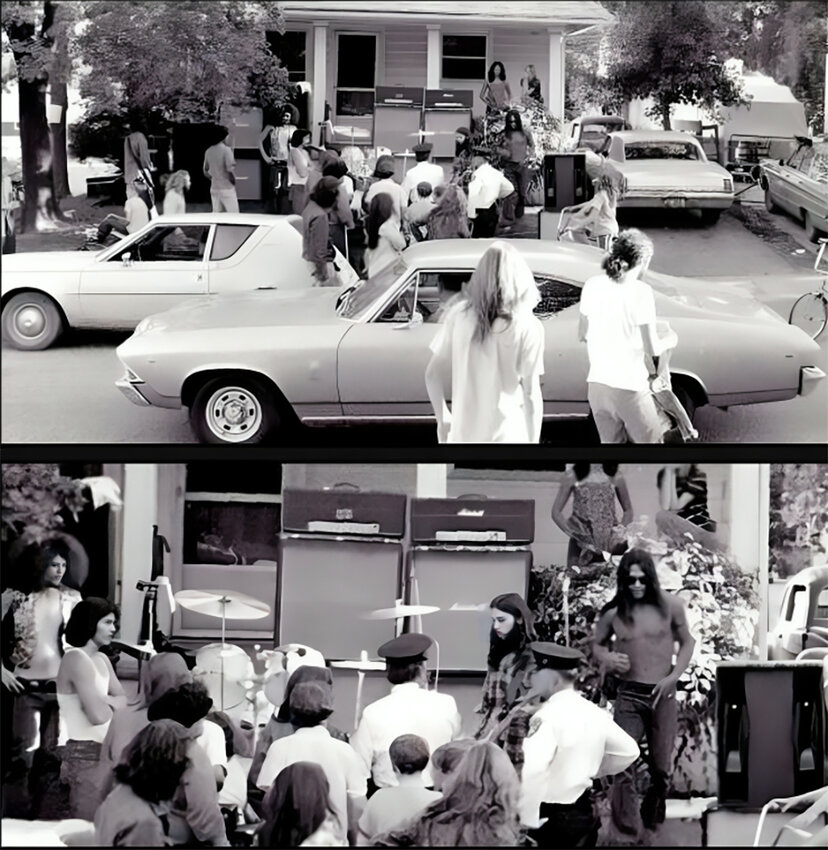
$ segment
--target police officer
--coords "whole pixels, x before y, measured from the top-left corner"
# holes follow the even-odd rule
[[[396,786],[398,782],[391,763],[389,749],[391,742],[400,735],[409,734],[419,735],[427,741],[430,752],[460,735],[461,720],[454,698],[449,695],[428,690],[425,654],[434,642],[431,638],[423,634],[411,633],[392,639],[379,647],[378,655],[386,660],[387,667],[386,676],[392,686],[390,694],[365,707],[358,727],[349,741],[362,761],[366,777],[372,777],[376,787]],[[427,768],[423,777],[426,785],[431,786],[431,779]]]
[[[549,695],[531,719],[523,745],[521,819],[540,848],[573,847],[595,847],[600,823],[593,809],[592,785],[595,778],[620,773],[638,757],[639,749],[634,739],[617,726],[608,712],[582,697],[574,688],[578,665],[585,660],[581,651],[547,642],[535,642],[530,645],[538,668],[532,679],[533,689]]]

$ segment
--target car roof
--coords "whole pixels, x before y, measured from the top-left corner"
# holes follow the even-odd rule
[[[697,141],[696,137],[690,133],[679,131],[651,130],[628,130],[626,131],[617,131],[610,134],[613,138],[618,137],[624,142],[646,141],[651,142],[685,142],[689,140]]]
[[[476,266],[485,251],[494,243],[506,241],[501,239],[445,239],[414,243],[405,250],[403,256],[406,262],[414,266],[430,264],[438,264],[448,269],[455,268],[467,268]],[[528,261],[532,258],[548,258],[551,254],[595,262],[599,252],[595,247],[573,243],[568,244],[550,240],[511,240],[507,243],[511,245]]]
[[[261,225],[271,226],[280,222],[292,223],[292,221],[301,222],[301,216],[292,214],[288,215],[275,215],[259,213],[240,213],[190,212],[178,215],[161,215],[152,221],[176,221],[187,220],[211,223]]]
[[[612,115],[605,115],[601,116],[589,116],[580,119],[582,125],[593,124],[617,124],[622,125],[625,123],[623,117]]]

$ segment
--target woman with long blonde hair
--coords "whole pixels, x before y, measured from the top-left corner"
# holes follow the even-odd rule
[[[520,786],[516,772],[504,751],[491,742],[481,742],[471,746],[462,759],[455,773],[444,790],[443,798],[434,802],[417,817],[400,828],[373,839],[373,846],[516,846],[520,840],[518,805]]]
[[[431,344],[432,358],[426,370],[426,388],[437,418],[439,442],[489,442],[534,443],[539,442],[543,410],[540,382],[543,373],[544,327],[532,311],[539,301],[539,293],[531,269],[514,246],[503,241],[495,241],[484,253],[463,292],[448,308],[443,324]],[[446,388],[450,382],[452,406],[449,412]]]
[[[176,215],[186,213],[186,203],[184,195],[185,191],[190,189],[191,185],[191,179],[188,171],[184,170],[178,170],[169,175],[165,185],[162,214],[167,215]]]
[[[471,234],[469,229],[466,196],[457,184],[451,182],[445,188],[435,207],[429,215],[427,222],[428,239],[470,238]]]

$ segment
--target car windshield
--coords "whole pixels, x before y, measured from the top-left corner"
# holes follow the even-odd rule
[[[696,160],[700,159],[698,149],[694,144],[687,142],[626,142],[625,147],[625,156],[627,160],[675,159]]]
[[[340,309],[340,315],[344,318],[359,321],[369,311],[372,305],[382,298],[399,278],[409,268],[404,259],[400,258],[394,263],[386,267],[369,279],[356,285],[354,289],[347,295],[343,293]]]

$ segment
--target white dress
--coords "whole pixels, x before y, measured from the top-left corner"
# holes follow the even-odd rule
[[[465,302],[460,301],[449,310],[441,327],[430,346],[435,358],[451,365],[451,421],[447,443],[527,443],[531,441],[524,406],[525,386],[539,380],[544,371],[544,328],[539,319],[531,313],[517,313],[511,321],[497,319],[483,343],[473,339],[477,321]]]

